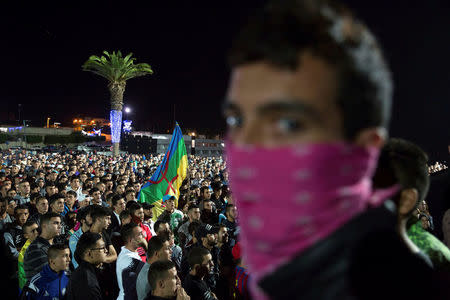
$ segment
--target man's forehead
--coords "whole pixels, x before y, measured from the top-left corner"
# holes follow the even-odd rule
[[[252,109],[256,106],[260,106],[266,104],[269,100],[278,99],[285,99],[296,100],[307,103],[314,107],[324,105],[323,101],[328,102],[334,101],[336,94],[336,78],[334,70],[329,65],[319,58],[316,58],[306,52],[301,57],[301,63],[297,70],[282,69],[269,64],[262,62],[240,66],[233,71],[227,96],[232,102],[238,105],[244,110],[248,108]]]

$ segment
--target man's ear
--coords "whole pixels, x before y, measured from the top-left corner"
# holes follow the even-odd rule
[[[377,127],[375,128],[369,128],[361,130],[356,136],[354,140],[354,143],[362,147],[373,147],[381,149],[386,141],[388,135],[386,129],[381,127]]]
[[[164,289],[165,285],[164,282],[164,280],[159,280],[158,283],[158,285],[160,289]]]
[[[413,210],[417,203],[418,199],[418,193],[417,189],[413,188],[408,188],[410,189],[405,189],[401,191],[398,209],[399,214],[402,215],[406,215],[410,213]]]

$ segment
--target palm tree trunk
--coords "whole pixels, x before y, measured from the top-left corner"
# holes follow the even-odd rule
[[[113,156],[119,156],[119,150],[121,130],[122,117],[123,97],[125,89],[126,84],[124,81],[123,83],[111,82],[108,86],[110,92],[111,98],[111,111],[110,116],[111,126],[111,130],[113,149]]]

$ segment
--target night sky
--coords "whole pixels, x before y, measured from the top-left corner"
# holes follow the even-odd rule
[[[63,1],[44,7],[41,3],[3,4],[0,10],[2,65],[1,80],[2,84],[0,122],[11,123],[17,119],[17,104],[22,103],[24,116],[33,126],[43,126],[47,117],[69,126],[73,117],[108,117],[109,95],[104,79],[91,73],[81,71],[81,66],[91,54],[100,55],[103,50],[120,50],[124,53],[133,52],[138,62],[148,62],[154,69],[154,75],[128,80],[123,102],[134,110],[130,117],[140,130],[165,131],[173,126],[174,110],[181,127],[223,132],[224,122],[221,117],[220,106],[225,94],[229,73],[226,56],[233,37],[252,11],[265,1],[197,1],[190,3],[183,1],[147,1],[155,5],[143,5],[129,1],[117,5],[103,6],[91,4]],[[448,158],[450,97],[450,41],[449,37],[450,21],[448,17],[450,2],[435,0],[413,4],[408,1],[366,1],[346,0],[357,14],[365,21],[380,40],[394,75],[395,85],[395,96],[391,136],[402,137],[416,142],[428,152],[432,160]]]

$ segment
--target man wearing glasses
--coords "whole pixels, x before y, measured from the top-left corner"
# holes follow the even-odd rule
[[[102,287],[100,283],[102,280],[99,275],[101,273],[101,269],[107,258],[107,247],[100,233],[87,232],[82,235],[77,244],[74,256],[79,264],[78,268],[73,273],[70,279],[67,289],[67,299],[74,300],[78,299],[83,300],[97,300],[111,298],[107,296],[107,291]]]

